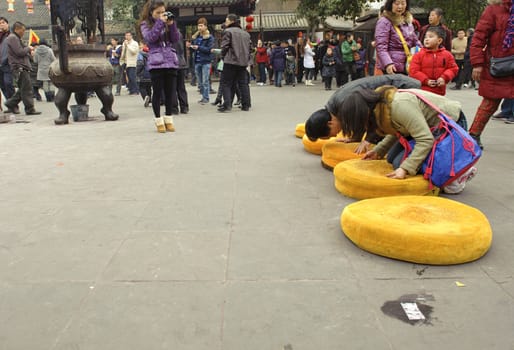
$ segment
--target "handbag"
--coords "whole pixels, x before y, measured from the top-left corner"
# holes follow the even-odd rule
[[[440,123],[431,129],[435,139],[434,143],[430,152],[423,162],[421,170],[425,179],[429,181],[429,188],[435,186],[442,188],[450,184],[461,176],[473,166],[479,159],[482,153],[481,149],[475,140],[458,124],[454,120],[447,116],[436,106],[424,97],[412,90],[400,90],[397,92],[407,92],[415,95],[426,104],[437,112],[440,119]],[[408,141],[405,137],[399,135],[399,141],[405,148],[404,159],[409,155],[415,144],[415,140]]]
[[[410,65],[413,56],[404,38],[400,28],[397,26],[393,26],[399,36],[403,46],[405,54],[406,54],[405,73],[409,73]]]
[[[490,64],[490,75],[494,77],[505,77],[514,75],[514,55],[510,56],[504,57],[499,58],[491,57]]]

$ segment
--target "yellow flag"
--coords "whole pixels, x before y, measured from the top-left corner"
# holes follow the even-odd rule
[[[38,35],[31,29],[30,28],[29,35],[29,44],[35,43],[39,43],[40,39]]]

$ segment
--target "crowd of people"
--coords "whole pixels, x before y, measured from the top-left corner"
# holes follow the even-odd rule
[[[241,28],[238,15],[228,14],[219,41],[209,30],[209,24],[205,18],[198,18],[197,31],[186,41],[179,30],[175,18],[163,1],[151,0],[144,5],[137,27],[137,35],[127,31],[122,42],[113,37],[107,47],[106,56],[113,68],[113,95],[120,96],[123,85],[131,96],[140,96],[145,107],[152,107],[158,131],[174,130],[173,115],[189,113],[189,101],[185,85],[188,76],[197,87],[200,97],[198,102],[203,105],[210,103],[210,95],[216,93],[212,86],[212,75],[217,74],[220,82],[214,103],[219,112],[229,112],[235,104],[244,111],[251,109],[250,82],[254,80],[257,86],[293,87],[302,83],[311,88],[319,78],[324,83],[319,85],[326,90],[331,90],[334,81],[336,89],[367,76],[395,74],[407,75],[419,81],[420,89],[444,96],[448,86],[455,90],[474,87],[484,99],[470,128],[471,135],[481,144],[480,136],[490,117],[514,124],[514,102],[512,98],[512,78],[492,78],[487,68],[489,58],[505,56],[512,52],[511,42],[502,37],[509,34],[512,0],[491,0],[475,29],[458,29],[454,38],[451,30],[444,25],[443,10],[437,7],[430,11],[427,25],[421,27],[411,14],[409,0],[386,0],[380,12],[373,38],[367,42],[350,32],[343,33],[325,32],[321,40],[314,40],[304,34],[294,39],[252,43],[249,34]],[[52,102],[55,95],[53,86],[48,76],[48,67],[55,58],[44,38],[38,44],[24,45],[22,41],[26,26],[18,22],[13,24],[11,33],[7,19],[0,17],[0,40],[2,59],[0,69],[0,87],[5,98],[6,112],[19,113],[19,103],[23,102],[27,114],[38,114],[34,107],[33,99],[42,100],[39,90],[43,89],[47,101]],[[73,44],[82,44],[81,36],[74,38]],[[502,101],[500,112],[494,115]],[[165,106],[162,118],[160,107]]]

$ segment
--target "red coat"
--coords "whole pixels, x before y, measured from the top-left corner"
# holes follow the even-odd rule
[[[470,48],[470,56],[472,67],[483,67],[480,78],[479,95],[490,99],[514,98],[514,76],[499,78],[493,78],[489,73],[489,69],[490,57],[504,57],[514,55],[514,46],[505,51],[502,46],[510,14],[510,9],[512,4],[512,0],[489,0],[490,5],[486,7],[477,24]]]
[[[446,85],[442,86],[432,87],[427,86],[429,80],[436,80],[442,77],[447,84],[456,77],[459,69],[453,55],[443,47],[433,51],[423,48],[413,56],[410,66],[409,72],[409,76],[420,81],[422,85],[421,89],[445,96],[446,92]]]
[[[267,48],[265,47],[258,47],[256,53],[256,62],[257,64],[261,63],[265,63],[267,66],[269,63],[269,58],[267,54]]]

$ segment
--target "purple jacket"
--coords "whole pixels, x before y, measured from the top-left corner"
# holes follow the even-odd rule
[[[154,25],[150,28],[146,22],[141,22],[141,32],[146,43],[149,49],[147,65],[149,70],[156,69],[161,69],[172,68],[177,69],[179,66],[178,58],[176,53],[171,44],[179,41],[179,33],[176,26],[176,22],[169,26],[168,27],[168,35],[166,35],[165,26],[166,28],[166,23],[160,19],[156,19]]]
[[[282,73],[285,69],[286,54],[284,48],[280,46],[276,46],[278,47],[273,48],[272,52],[270,56],[270,62],[274,71],[282,71]]]
[[[375,32],[377,63],[377,68],[384,70],[390,64],[394,64],[397,73],[401,73],[405,71],[406,55],[401,40],[394,27],[393,22],[399,25],[400,29],[409,48],[413,47],[417,45],[421,46],[412,24],[412,17],[409,12],[405,15],[406,19],[405,23],[400,24],[397,16],[393,16],[390,12],[386,12],[377,22]]]

